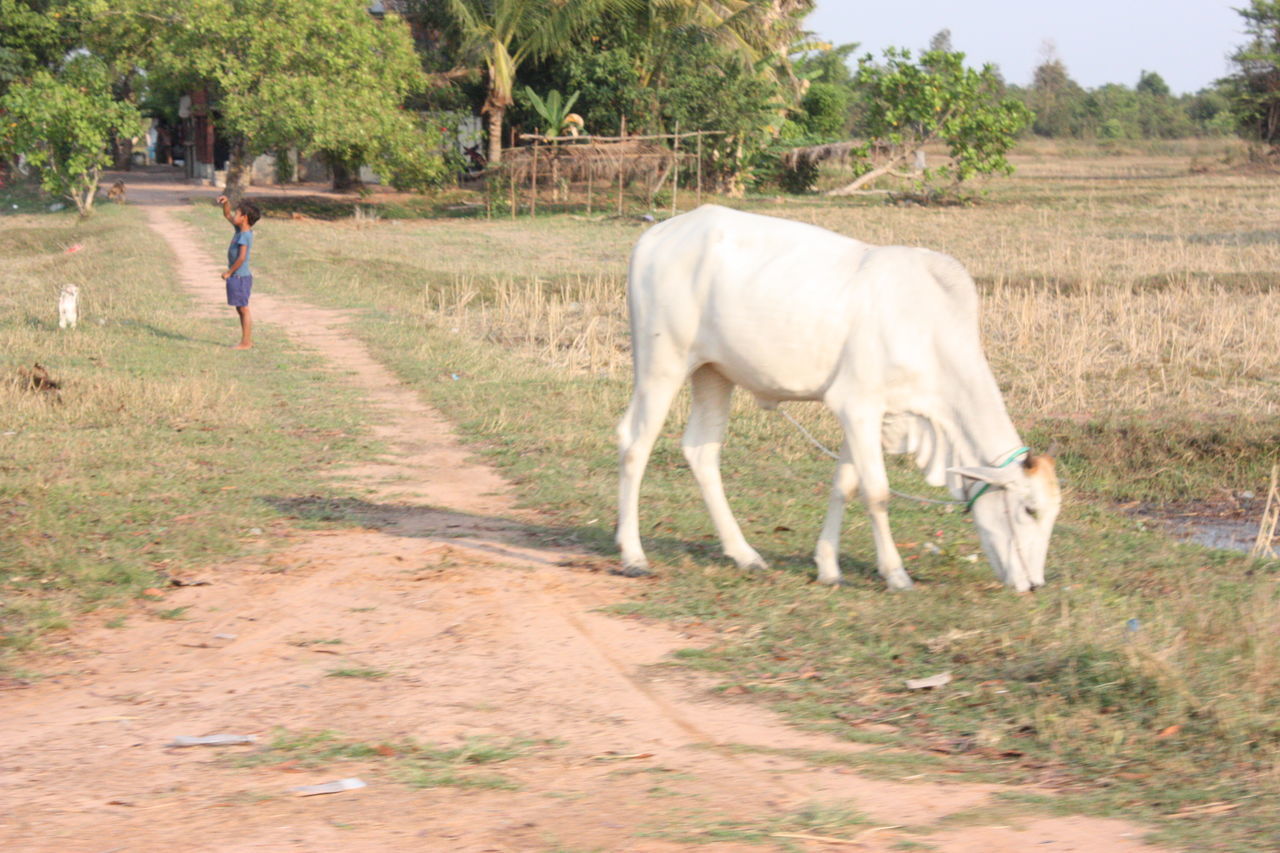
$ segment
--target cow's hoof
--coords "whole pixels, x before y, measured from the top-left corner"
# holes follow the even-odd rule
[[[762,573],[768,570],[768,565],[761,557],[758,556],[745,562],[738,564],[739,569],[745,572],[755,574]]]
[[[889,590],[893,592],[898,592],[910,590],[914,587],[914,582],[904,574],[901,578],[889,578],[886,582]]]
[[[846,581],[840,575],[833,578],[825,578],[818,576],[815,581],[817,584],[834,588],[839,588],[847,585]]]
[[[625,565],[610,569],[608,574],[630,578],[636,578],[649,577],[653,575],[653,571],[643,564]]]

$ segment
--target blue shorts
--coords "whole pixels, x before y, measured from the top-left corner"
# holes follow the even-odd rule
[[[249,302],[254,277],[250,276],[233,276],[226,279],[227,305],[239,307],[246,307]]]

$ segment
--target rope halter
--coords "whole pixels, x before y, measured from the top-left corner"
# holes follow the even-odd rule
[[[1030,448],[1024,446],[1016,449],[1007,455],[1004,461],[994,467],[1003,468],[1007,467],[1015,461],[1022,455],[1030,453]],[[975,493],[965,504],[964,512],[969,513],[978,499],[989,490],[991,483],[987,482],[983,482],[980,487]]]

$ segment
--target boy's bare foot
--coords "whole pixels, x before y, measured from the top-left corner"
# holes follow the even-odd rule
[[[252,344],[248,343],[241,343],[233,347],[234,350],[246,350],[252,348]]]

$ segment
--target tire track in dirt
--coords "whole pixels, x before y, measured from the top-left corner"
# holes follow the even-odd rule
[[[287,549],[207,569],[208,586],[181,588],[166,597],[164,608],[188,607],[184,622],[132,616],[126,628],[113,630],[85,621],[32,666],[57,675],[0,700],[0,848],[25,851],[322,850],[536,851],[560,849],[656,852],[707,848],[707,831],[722,823],[761,829],[813,802],[849,806],[879,825],[932,825],[945,816],[986,804],[999,786],[887,781],[863,777],[842,767],[817,767],[770,750],[800,749],[855,752],[867,748],[793,730],[761,708],[716,697],[703,677],[661,665],[673,650],[702,642],[671,628],[600,612],[626,598],[634,583],[573,567],[599,562],[540,546],[524,529],[506,485],[494,471],[472,463],[441,417],[403,386],[346,330],[344,314],[267,294],[252,299],[260,335],[282,330],[331,361],[335,381],[351,382],[376,405],[376,435],[391,449],[385,462],[339,473],[370,489],[366,509],[378,528],[294,533]],[[290,765],[239,767],[224,752],[165,749],[175,734],[252,733],[266,741],[278,727],[294,731],[332,730],[372,744],[409,738],[447,745],[472,737],[527,740],[523,755],[496,767],[518,790],[414,789],[389,779],[386,759],[310,770]],[[1055,817],[1008,826],[958,826],[908,837],[946,851],[1020,851],[1048,843],[1053,850],[1140,851],[1141,828],[1117,822]],[[163,205],[173,189],[130,187],[130,198],[149,202],[150,223],[172,247],[185,288],[201,311],[227,317],[229,343],[234,340],[234,318],[222,301],[218,271],[194,232]],[[289,787],[353,775],[368,779],[370,787],[330,797],[292,798]],[[888,850],[905,836],[888,830],[863,837],[861,850]],[[378,679],[331,677],[334,670],[354,667],[386,674]],[[727,840],[709,845],[718,851],[760,850],[759,844]],[[849,848],[792,840],[810,850]]]

